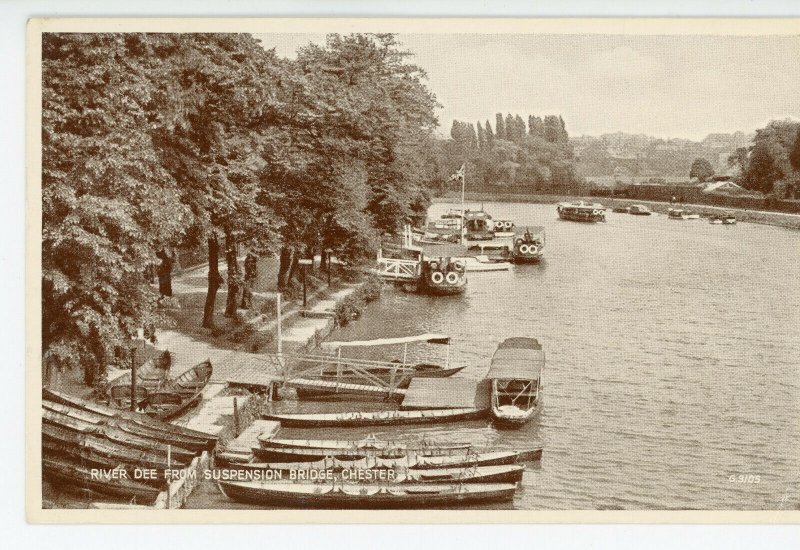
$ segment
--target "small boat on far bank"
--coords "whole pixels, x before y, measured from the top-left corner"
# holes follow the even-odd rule
[[[733,214],[727,213],[726,214],[716,215],[712,215],[709,219],[709,223],[714,224],[718,224],[731,225],[736,224],[736,218]]]
[[[544,353],[538,341],[533,338],[514,337],[506,339],[501,343],[493,356],[487,378],[492,381],[491,410],[493,421],[500,428],[519,428],[531,419],[539,409],[542,373],[544,366]]]
[[[649,216],[653,214],[646,206],[638,204],[633,204],[628,208],[628,213],[632,215],[643,216]]]
[[[591,204],[581,201],[577,203],[560,202],[557,206],[557,212],[562,220],[593,223],[606,221],[605,212],[605,208],[602,204],[596,203]]]
[[[668,219],[679,220],[683,220],[688,219],[686,213],[681,209],[677,209],[669,208],[667,214]]]

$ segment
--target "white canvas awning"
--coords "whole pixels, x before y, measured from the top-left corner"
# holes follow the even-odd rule
[[[449,344],[450,340],[449,336],[443,334],[431,333],[418,335],[394,338],[388,338],[360,341],[350,341],[324,342],[319,345],[324,349],[333,350],[345,348],[364,347],[371,347],[393,345],[400,345],[412,343]]]
[[[519,337],[507,339],[501,343],[492,358],[490,368],[485,378],[492,379],[516,379],[529,380],[538,379],[544,366],[545,356],[537,340],[530,338],[523,338]]]

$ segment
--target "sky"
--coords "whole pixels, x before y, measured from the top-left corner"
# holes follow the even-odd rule
[[[428,85],[442,106],[438,112],[441,134],[448,135],[453,119],[470,122],[490,120],[493,127],[496,112],[529,115],[562,114],[570,135],[597,135],[614,132],[641,133],[663,138],[701,139],[710,133],[742,131],[751,132],[774,119],[800,118],[800,36],[677,36],[595,35],[399,34],[399,40],[428,75]],[[325,42],[323,34],[259,34],[266,48],[274,47],[281,56],[293,57],[299,46]]]

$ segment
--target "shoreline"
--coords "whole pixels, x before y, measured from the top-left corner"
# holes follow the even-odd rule
[[[721,207],[699,204],[672,204],[667,202],[639,200],[634,199],[610,197],[598,197],[582,195],[553,195],[545,194],[541,195],[466,193],[465,200],[472,202],[493,202],[539,204],[555,204],[562,202],[581,200],[589,202],[601,202],[605,207],[629,206],[633,204],[641,204],[646,206],[656,213],[666,214],[670,208],[690,209],[699,213],[704,217],[711,215],[732,212],[736,214],[737,221],[782,227],[787,229],[800,230],[800,214],[791,214],[778,212]],[[461,199],[455,195],[451,197],[435,197],[431,199],[432,203],[448,203],[457,202]]]

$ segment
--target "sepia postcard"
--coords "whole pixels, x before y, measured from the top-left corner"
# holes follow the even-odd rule
[[[27,399],[27,516],[34,523],[501,523],[505,522],[792,523],[800,521],[800,33],[797,19],[330,19],[31,19],[28,28]]]

